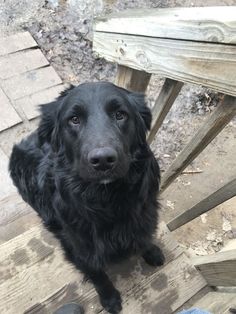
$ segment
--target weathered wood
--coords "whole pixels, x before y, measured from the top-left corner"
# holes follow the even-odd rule
[[[173,231],[204,213],[219,205],[224,202],[233,197],[236,196],[236,179],[232,180],[232,181],[225,185],[221,188],[191,208],[187,210],[175,218],[170,221],[167,225],[170,230]]]
[[[34,311],[44,309],[47,313],[51,313],[61,304],[72,301],[77,301],[85,306],[89,313],[94,313],[96,309],[102,310],[95,292],[91,285],[85,285],[82,281],[82,277],[78,271],[65,260],[61,251],[58,246],[58,242],[41,224],[33,227],[26,232],[1,245],[0,246],[0,310],[1,313],[12,313],[16,311],[20,312],[35,313]],[[147,265],[140,259],[135,258],[130,261],[125,262],[120,266],[115,266],[110,270],[110,274],[116,286],[120,289],[123,294],[139,284],[141,279],[144,281],[158,272],[161,268],[154,268]],[[182,250],[178,245],[164,223],[161,223],[158,237],[164,252],[167,259],[166,264],[182,254]],[[39,292],[36,288],[40,286]]]
[[[6,79],[19,74],[38,68],[43,67],[49,64],[47,60],[39,49],[26,49],[28,50],[18,52],[16,53],[0,57],[0,78],[2,79]]]
[[[0,149],[0,225],[1,227],[2,219],[2,218],[4,210],[2,210],[2,204],[1,199],[15,192],[16,190],[8,173],[8,158],[4,152]]]
[[[146,280],[155,273],[166,267],[149,267],[142,259],[134,257],[128,261],[122,262],[121,264],[115,265],[110,267],[108,272],[112,280],[123,296],[137,285],[140,284],[140,280]],[[161,222],[157,236],[157,242],[163,249],[166,259],[166,265],[173,260],[182,254],[183,250],[179,246],[166,226],[165,222]],[[47,313],[52,313],[58,306],[66,303],[72,301],[71,296],[68,292],[70,289],[70,285],[66,285],[56,291],[42,302],[41,302],[40,306],[44,308]],[[79,302],[84,308],[86,313],[97,313],[103,311],[94,289],[87,291],[83,287],[83,294],[78,293],[80,296],[73,300]],[[32,310],[26,313],[34,313]],[[76,295],[74,292],[74,298]]]
[[[173,314],[179,314],[181,311],[192,308],[194,304],[200,300],[203,297],[210,292],[214,291],[214,288],[209,286],[206,286],[202,289],[192,297],[174,312]]]
[[[22,120],[19,116],[15,110],[12,106],[9,100],[1,88],[0,86],[0,102],[1,106],[0,113],[0,132],[8,128],[21,122],[22,122]]]
[[[152,112],[153,117],[151,130],[148,136],[148,143],[151,144],[157,132],[161,126],[167,114],[171,108],[181,89],[184,83],[169,79],[166,79],[164,83],[156,101],[155,102]]]
[[[18,33],[7,37],[1,38],[0,39],[0,55],[10,54],[11,53],[29,48],[36,47],[37,45],[36,41],[33,38],[30,34],[29,32],[21,32],[23,33]]]
[[[27,96],[56,85],[61,84],[61,80],[55,70],[51,67],[46,67],[30,71],[22,74],[2,81],[1,85],[3,89],[9,97],[13,100]]]
[[[207,310],[212,314],[230,314],[229,309],[231,308],[235,308],[236,310],[236,293],[230,293],[232,292],[227,293],[217,292],[210,292],[207,294],[194,304],[194,308],[198,308],[202,309]]]
[[[193,258],[193,263],[195,266],[201,273],[210,286],[236,286],[236,250],[226,251],[217,253],[212,255],[204,256]]]
[[[161,190],[165,190],[173,181],[200,153],[220,132],[230,121],[234,117],[236,113],[236,97],[226,96],[224,100],[214,111],[204,123],[203,125],[196,134],[177,157],[171,166],[167,170],[164,174],[162,181]]]
[[[40,218],[39,218],[34,210],[27,204],[22,200],[21,196],[17,193],[11,193],[16,191],[14,187],[13,191],[8,191],[12,194],[7,193],[8,196],[0,200],[0,244],[6,242],[37,225],[41,222]],[[1,191],[3,188],[4,184],[1,184]],[[6,182],[6,179],[4,179],[4,183]],[[7,186],[9,184],[5,184]]]
[[[141,277],[139,282],[135,285],[123,295],[123,314],[150,313],[160,313],[171,314],[184,303],[188,300],[206,285],[205,281],[198,272],[191,264],[188,258],[183,254],[166,265],[166,266],[152,275],[147,277],[143,281]]]
[[[151,313],[159,313],[172,314],[174,310],[178,308],[189,299],[204,287],[206,286],[206,282],[191,264],[184,254],[160,269],[156,269],[152,274],[145,273],[145,267],[142,271],[138,270],[137,266],[131,270],[130,266],[128,275],[124,272],[119,275],[116,281],[112,280],[121,293],[123,301],[123,309],[122,313],[127,314],[132,313],[143,313],[145,310]],[[106,313],[101,307],[97,297],[93,289],[74,299],[74,301],[78,301],[84,308],[86,313],[94,314],[97,313]],[[60,301],[63,297],[63,303],[68,302],[69,298],[65,296],[68,287],[63,287],[62,289],[42,302],[41,304],[48,313],[52,313],[55,308],[55,304],[64,304]]]
[[[64,260],[63,253],[59,250],[53,248],[52,246],[48,248],[48,255],[44,257],[43,262],[39,262],[27,267],[27,260],[30,264],[31,257],[40,256],[42,250],[46,254],[47,250],[41,248],[43,247],[37,244],[37,237],[34,241],[33,238],[29,244],[30,249],[24,250],[19,248],[16,252],[8,253],[11,257],[13,261],[14,259],[18,265],[18,273],[15,275],[13,280],[9,278],[13,269],[9,270],[9,273],[5,273],[1,264],[1,270],[3,270],[4,281],[0,284],[0,312],[5,314],[20,313],[24,313],[36,304],[40,305],[40,302],[70,282],[73,283],[71,293],[74,292],[76,296],[82,293],[82,275],[70,264]],[[21,263],[25,263],[22,266]]]
[[[31,212],[32,211],[31,207],[22,200],[21,196],[17,193],[12,193],[5,197],[0,200],[0,228],[5,226],[10,223],[16,220],[20,217],[25,215]],[[14,187],[13,191],[16,192],[16,190]],[[6,178],[4,178],[5,183],[6,182]]]
[[[195,7],[189,8],[145,9],[127,10],[123,12],[110,15],[97,19],[94,29],[97,32],[109,32],[164,38],[181,39],[188,40],[212,42],[218,42],[236,44],[236,6],[225,6],[223,7]]]
[[[37,107],[41,104],[44,104],[52,101],[60,95],[60,91],[61,93],[65,88],[63,84],[60,84],[47,89],[45,89],[41,91],[36,93],[17,100],[15,102],[16,105],[21,107],[23,110],[27,118],[30,120],[40,115],[39,108]]]
[[[39,262],[54,252],[54,250],[59,248],[59,244],[52,234],[47,231],[42,224],[38,224],[40,225],[35,226],[29,230],[5,243],[1,244],[0,269],[1,267],[0,286],[7,279],[13,278],[19,273],[33,265]]]
[[[140,71],[124,66],[118,65],[117,73],[116,76],[115,80],[115,84],[126,89],[137,92],[145,92],[147,87],[150,80],[151,74]]]
[[[5,225],[1,225],[0,228],[0,245],[16,237],[33,228],[37,225],[41,224],[41,221],[37,214],[32,209],[30,212],[26,213],[21,213],[16,219],[12,219],[12,221]]]
[[[37,313],[38,306],[42,311],[41,305],[41,301],[55,294],[55,292],[67,286],[66,294],[67,300],[71,301],[73,297],[81,295],[85,290],[81,274],[69,263],[65,260],[63,252],[60,250],[58,241],[40,224],[0,246],[1,255],[0,256],[0,313],[24,313],[29,310],[29,313],[34,313],[32,306]],[[62,298],[59,299],[63,302]]]
[[[109,61],[142,71],[155,74],[175,80],[203,85],[230,95],[236,95],[236,45],[227,45],[190,41],[186,41],[129,35],[112,33],[95,32],[94,36],[93,47],[94,51],[100,56]]]

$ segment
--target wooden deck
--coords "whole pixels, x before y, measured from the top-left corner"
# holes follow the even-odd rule
[[[8,159],[4,152],[0,149],[0,309],[0,313],[7,314],[35,313],[50,314],[61,305],[67,302],[75,301],[81,303],[85,309],[85,313],[105,313],[100,304],[94,289],[89,283],[84,283],[81,274],[70,264],[65,260],[58,242],[42,225],[40,220],[31,208],[20,198],[12,184],[7,171]],[[151,313],[166,314],[172,314],[187,303],[189,306],[199,299],[205,291],[207,283],[200,273],[174,239],[164,222],[161,222],[157,237],[157,241],[164,251],[167,260],[163,267],[153,268],[145,264],[143,260],[134,258],[118,266],[114,266],[108,271],[115,285],[121,292],[123,300],[123,314]],[[29,33],[22,33],[6,39],[0,39],[0,96],[1,104],[0,127],[1,132],[15,125],[34,118],[38,115],[36,108],[37,104],[52,100],[63,87],[60,78],[44,57]],[[212,308],[212,293],[211,302],[207,299],[201,304],[205,309]],[[224,302],[224,311],[228,310],[229,304]],[[217,308],[212,310],[212,314],[219,314]]]

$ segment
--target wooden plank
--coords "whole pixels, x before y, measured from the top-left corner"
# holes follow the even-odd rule
[[[181,255],[183,251],[175,240],[163,221],[159,224],[159,229],[156,240],[165,254],[166,260],[165,266],[156,268],[148,266],[143,260],[144,259],[134,257],[129,260],[113,266],[110,266],[108,273],[116,287],[121,293],[122,297],[126,298],[127,293],[132,294],[133,289],[140,284],[140,282],[148,280],[160,271],[165,269],[166,265]],[[86,313],[96,313],[100,312],[104,313],[101,306],[96,293],[95,293],[93,289],[86,292],[73,300],[80,303],[84,308]],[[68,288],[67,286],[56,292],[41,303],[47,313],[52,313],[59,305],[71,301],[70,294],[66,296]],[[126,309],[126,304],[123,304],[123,308],[124,313],[130,313]]]
[[[56,85],[61,84],[61,79],[52,67],[45,67],[40,69],[30,71],[14,77],[2,81],[2,86],[6,94],[9,96],[11,100],[15,100],[35,93],[51,87]]]
[[[181,311],[186,310],[187,310],[193,307],[195,303],[201,299],[204,296],[210,292],[213,291],[213,287],[207,286],[206,286],[202,289],[198,291],[200,292],[197,293],[186,302],[173,313],[174,314],[179,314]]]
[[[1,68],[0,77],[2,79],[6,79],[19,74],[38,68],[45,66],[49,64],[47,60],[39,49],[27,49],[29,50],[22,51],[12,54],[0,57],[0,70]]]
[[[170,230],[173,231],[204,213],[219,205],[224,202],[233,197],[236,196],[236,179],[235,179],[230,182],[215,192],[210,195],[206,198],[191,208],[187,210],[170,221],[167,225]]]
[[[30,239],[32,240],[27,244],[30,248],[24,249],[18,248],[17,251],[10,253],[12,260],[15,260],[15,265],[18,265],[18,272],[13,279],[8,278],[12,274],[3,272],[4,280],[0,286],[0,312],[5,314],[20,313],[24,313],[36,304],[40,304],[40,302],[50,295],[56,290],[60,289],[68,283],[74,283],[74,286],[72,285],[76,295],[77,290],[80,294],[83,292],[82,285],[82,275],[70,264],[64,260],[63,253],[51,246],[43,249],[43,247],[37,244],[37,240]],[[40,264],[40,262],[36,263],[30,267],[26,265],[33,256],[41,255],[42,250],[49,253]]]
[[[168,228],[165,222],[164,221],[160,221],[159,225],[158,223],[158,228],[154,243],[159,246],[163,251],[166,260],[165,264],[166,264],[170,261],[171,261],[183,253],[183,249],[179,245],[179,244],[176,240],[173,235]]]
[[[191,264],[186,256],[183,254],[176,259],[169,263],[158,271],[155,272],[151,275],[142,277],[136,273],[136,282],[132,285],[133,277],[131,280],[127,280],[127,275],[122,281],[122,277],[116,283],[116,287],[122,292],[123,306],[122,314],[150,313],[160,313],[171,314],[184,303],[204,287],[206,286],[206,282],[198,272]],[[90,296],[88,299],[86,295],[79,300],[86,312],[93,314],[98,313],[106,313],[103,309],[101,312],[101,307],[98,302],[97,297]],[[130,283],[130,288],[126,290],[120,287],[120,282],[125,281]],[[93,307],[91,310],[91,303]]]
[[[4,130],[21,122],[22,122],[22,120],[19,116],[15,110],[12,106],[9,100],[6,96],[0,86],[0,102],[1,106],[0,125],[0,132]]]
[[[37,215],[29,205],[24,202],[18,193],[8,193],[9,195],[0,200],[0,244],[10,240],[15,237],[28,230],[41,222],[40,218]],[[0,160],[1,162],[1,157]]]
[[[52,313],[59,306],[66,302],[77,301],[85,306],[89,313],[96,313],[96,309],[102,310],[95,292],[91,285],[85,285],[82,281],[82,276],[69,263],[64,260],[63,255],[58,248],[58,242],[55,238],[40,225],[32,228],[23,234],[5,243],[0,246],[1,253],[0,258],[0,276],[1,280],[0,289],[0,313],[13,313],[17,310],[20,314],[24,312],[31,313]],[[150,267],[138,259],[134,259],[119,266],[115,266],[109,271],[116,286],[124,293],[135,285],[139,283],[141,278],[146,278],[161,270],[157,268]],[[167,263],[181,254],[182,250],[178,245],[164,223],[161,223],[158,236],[167,259]]]
[[[225,314],[230,314],[229,309],[231,308],[235,308],[236,310],[236,293],[232,293],[230,292],[226,293],[220,292],[210,292],[207,294],[194,304],[194,308],[200,308],[206,310],[207,310],[212,314],[220,314],[218,313]]]
[[[171,166],[167,170],[164,174],[162,181],[161,190],[165,190],[173,181],[200,153],[220,132],[230,121],[234,117],[236,113],[236,97],[226,96],[225,97],[224,101],[218,106],[204,123],[203,125],[183,150],[177,157]]]
[[[0,202],[0,228],[5,226],[10,223],[16,220],[20,217],[25,215],[31,212],[32,210],[30,206],[22,200],[21,196],[17,193],[12,193],[12,190],[10,194],[6,197],[1,199]],[[14,188],[13,192],[16,192],[16,189]],[[6,182],[6,178],[5,180],[1,182]]]
[[[111,33],[94,32],[93,48],[96,53],[107,60],[113,62],[145,72],[152,73],[178,81],[200,84],[230,95],[236,95],[236,45],[228,45],[166,39]]]
[[[167,114],[171,108],[181,89],[184,83],[169,79],[166,79],[158,96],[157,100],[156,100],[152,111],[152,115],[153,119],[152,122],[152,126],[149,134],[148,135],[148,143],[151,144],[157,132],[161,126]]]
[[[6,242],[11,240],[16,237],[33,228],[37,225],[41,225],[41,220],[33,210],[32,210],[28,213],[26,213],[21,215],[16,219],[12,220],[12,221],[5,225],[1,225],[0,228],[0,245]]]
[[[8,170],[8,158],[2,150],[0,148],[0,226],[1,224],[3,215],[7,214],[6,213],[3,208],[3,205],[1,199],[11,194],[16,191],[15,187],[14,187],[9,175]]]
[[[83,276],[69,263],[65,260],[64,255],[59,246],[59,242],[40,224],[15,238],[5,243],[0,246],[1,255],[0,256],[0,313],[10,313],[37,313],[37,310],[42,313],[41,301],[48,298],[54,301],[54,307],[57,300],[63,302],[63,297],[66,297],[68,301],[72,301],[73,297],[83,294],[87,289],[82,280]],[[65,296],[56,293],[61,290],[65,291]],[[54,300],[54,294],[58,299]]]
[[[236,6],[220,6],[218,7],[170,8],[166,9],[158,9],[160,8],[128,10],[97,19],[95,25],[94,30],[98,32],[108,32],[147,36],[153,37],[179,39],[196,41],[215,42],[236,44]]]
[[[137,92],[145,92],[151,77],[151,75],[142,71],[140,71],[123,66],[119,65],[118,66],[117,72],[115,80],[115,84],[126,89]]]
[[[51,314],[60,307],[68,303],[74,303],[72,302],[78,303],[86,309],[85,313],[89,313],[89,314],[101,312],[102,308],[98,300],[97,294],[90,284],[85,282],[78,284],[78,280],[74,279],[72,282],[66,283],[58,288],[54,289],[49,296],[37,303],[27,308],[24,312],[24,314]],[[97,309],[95,312],[95,308]]]
[[[36,47],[37,45],[36,41],[33,38],[30,34],[29,32],[21,32],[23,33],[19,33],[6,37],[0,38],[0,55],[5,55],[11,53],[29,48]]]
[[[188,300],[206,285],[205,281],[198,272],[191,264],[188,258],[183,254],[168,264],[163,268],[157,272],[143,280],[140,277],[139,283],[126,292],[123,296],[123,314],[149,313],[160,313],[171,314],[184,303]],[[101,312],[105,314],[105,311]]]
[[[197,257],[192,259],[194,265],[201,273],[210,286],[236,286],[236,250],[226,251],[217,253],[212,255]]]
[[[47,89],[45,89],[41,91],[36,93],[19,99],[15,101],[16,105],[21,107],[23,110],[27,118],[30,120],[40,115],[40,113],[38,109],[39,104],[44,104],[52,101],[60,95],[60,91],[61,93],[65,88],[63,84],[60,84]]]
[[[59,244],[52,234],[47,231],[42,224],[41,224],[34,227],[20,235],[2,244],[1,243],[0,270],[1,274],[0,279],[0,286],[7,279],[13,278],[19,273],[42,260],[52,254],[56,248],[59,248]]]

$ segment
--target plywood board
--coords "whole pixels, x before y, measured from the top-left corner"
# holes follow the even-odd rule
[[[23,33],[18,33],[7,37],[1,38],[0,39],[0,55],[4,55],[12,53],[18,51],[37,46],[37,44],[36,42],[30,34],[29,32],[21,32]]]
[[[0,148],[0,200],[5,197],[11,194],[16,191],[15,187],[14,187],[11,179],[8,172],[8,158],[2,150]],[[0,203],[0,226],[3,219],[3,216],[7,215],[7,212],[4,211],[1,205],[1,200]]]
[[[76,269],[65,260],[61,251],[57,240],[40,224],[0,245],[1,254],[0,257],[0,313],[14,313],[16,310],[20,313],[26,312],[29,313],[51,313],[60,305],[73,300],[79,302],[89,309],[88,313],[96,313],[96,309],[102,310],[101,306],[98,300],[97,295],[92,286],[83,282],[82,277]],[[124,299],[127,292],[142,281],[151,277],[156,273],[168,266],[168,262],[181,255],[182,251],[166,227],[164,223],[161,223],[158,237],[167,259],[167,266],[156,268],[148,267],[144,262],[139,259],[128,261],[122,267],[116,266],[110,270],[110,275],[117,288],[120,289]]]
[[[26,49],[28,50],[18,52],[0,57],[0,78],[2,79],[6,79],[19,74],[38,68],[46,66],[49,64],[47,60],[39,49]]]
[[[39,108],[38,108],[40,104],[45,104],[52,101],[56,99],[65,88],[63,84],[60,84],[36,93],[17,100],[15,102],[16,105],[21,107],[23,110],[27,118],[30,120],[40,115]]]
[[[52,67],[45,67],[37,70],[33,70],[11,78],[2,81],[2,87],[5,92],[10,98],[11,100],[15,100],[38,92],[56,85],[61,84],[61,79]]]
[[[12,106],[9,100],[1,88],[0,86],[0,132],[4,130],[21,122],[23,121]]]

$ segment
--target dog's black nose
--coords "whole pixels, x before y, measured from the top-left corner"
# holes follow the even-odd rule
[[[115,166],[118,157],[116,151],[113,149],[109,147],[105,147],[101,148],[93,149],[88,155],[88,159],[89,163],[93,166],[94,169],[104,171],[110,169]]]

